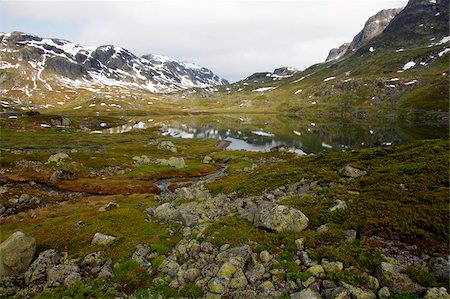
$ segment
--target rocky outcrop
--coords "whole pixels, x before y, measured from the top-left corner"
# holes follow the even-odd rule
[[[350,43],[345,43],[339,47],[331,49],[326,59],[326,61],[337,59],[341,58],[350,51],[360,46],[367,41],[375,37],[381,33],[389,24],[392,20],[403,8],[399,8],[397,9],[387,9],[383,10],[372,16],[367,20],[363,28],[353,39]]]
[[[0,276],[7,276],[11,275],[25,272],[29,266],[35,253],[36,249],[36,241],[34,237],[26,235],[19,231],[13,234],[6,240],[0,244]]]
[[[349,165],[346,166],[339,170],[339,175],[343,176],[341,177],[354,178],[358,178],[367,174],[367,172],[363,170],[358,169]]]

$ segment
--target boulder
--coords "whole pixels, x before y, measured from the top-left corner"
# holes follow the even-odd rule
[[[235,264],[234,264],[230,262],[225,262],[221,267],[218,274],[219,278],[230,279],[237,270],[238,269]]]
[[[52,182],[56,182],[64,180],[75,180],[76,178],[76,174],[73,172],[66,170],[57,170],[51,175],[50,180]]]
[[[367,173],[366,171],[355,168],[349,165],[346,166],[339,170],[339,175],[343,177],[352,178],[357,178],[366,175]]]
[[[391,295],[389,290],[388,287],[382,287],[378,292],[378,297],[382,299],[386,298],[390,298]]]
[[[0,244],[0,277],[5,276],[21,273],[26,271],[30,264],[35,253],[36,249],[36,241],[34,237],[26,235],[19,231],[13,234],[6,240]]]
[[[309,220],[300,210],[295,209],[282,205],[277,205],[270,202],[263,202],[258,205],[255,216],[254,221],[255,226],[264,228],[280,232],[289,231],[294,231],[299,232],[304,230],[308,226]]]
[[[25,280],[25,284],[28,285],[36,281],[41,281],[41,282],[46,280],[48,271],[53,267],[60,263],[61,255],[57,251],[53,249],[49,249],[40,253],[38,257],[30,266],[24,275]]]
[[[108,245],[112,243],[116,240],[116,237],[99,233],[95,233],[91,243],[93,245]]]
[[[358,288],[344,282],[342,282],[342,285],[357,299],[375,299],[377,298],[375,294],[374,293],[370,291],[366,291],[360,288]]]
[[[406,273],[406,269],[400,265],[396,265],[385,262],[382,262],[381,266],[377,270],[377,275],[382,284],[388,287],[390,291],[395,293],[402,294],[408,294],[415,293],[417,289],[416,284],[412,280]]]
[[[448,258],[447,259],[440,257],[435,257],[430,260],[429,265],[430,268],[434,276],[439,279],[443,281],[449,281],[449,274],[450,264]]]
[[[179,211],[175,208],[173,207],[171,203],[165,203],[153,209],[152,210],[152,215],[156,217],[164,219],[168,221],[175,221],[179,219]]]
[[[70,159],[69,155],[68,155],[65,153],[56,153],[58,154],[51,155],[46,163],[47,164],[55,163],[56,165],[60,165],[64,163],[66,159],[67,160]]]

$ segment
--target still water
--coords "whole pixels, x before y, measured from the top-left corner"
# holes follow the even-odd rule
[[[370,120],[342,120],[336,121],[291,117],[283,115],[264,115],[260,114],[242,115],[203,115],[150,117],[132,119],[124,126],[107,129],[104,133],[121,133],[132,130],[145,129],[149,127],[160,127],[163,136],[169,136],[181,138],[205,138],[231,141],[227,149],[235,150],[268,151],[274,146],[287,145],[291,151],[301,154],[317,153],[324,151],[342,151],[366,147],[392,146],[424,139],[442,138],[448,136],[448,126],[419,123],[404,123],[386,119]]]

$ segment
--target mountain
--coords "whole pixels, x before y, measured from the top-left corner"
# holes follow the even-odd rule
[[[447,122],[449,113],[449,70],[448,65],[450,48],[448,0],[436,1],[411,0],[403,10],[396,14],[383,31],[374,37],[364,40],[363,36],[369,36],[368,32],[358,35],[352,49],[339,58],[316,64],[302,71],[295,72],[289,77],[273,80],[271,73],[256,73],[245,79],[223,88],[202,102],[198,100],[197,105],[208,105],[208,110],[217,109],[227,109],[227,111],[267,111],[291,113],[302,115],[316,115],[322,117],[388,117],[414,119],[425,118],[431,121]],[[186,101],[179,101],[180,104],[187,106],[194,96],[190,96]]]
[[[367,41],[382,33],[392,20],[403,8],[398,8],[396,9],[388,9],[382,10],[376,14],[370,17],[366,22],[363,28],[353,39],[350,43],[345,43],[338,48],[334,48],[330,51],[326,60],[327,61],[335,59],[338,59],[344,55],[350,50],[350,51],[358,47]]]
[[[85,47],[65,40],[44,38],[19,32],[0,33],[0,82],[4,84],[9,82],[9,87],[24,91],[27,96],[37,89],[43,87],[49,90],[57,89],[59,87],[120,87],[143,90],[155,93],[166,93],[195,87],[202,88],[229,84],[226,80],[219,77],[209,70],[205,68],[189,62],[179,62],[174,59],[157,55],[146,55],[140,58],[124,48],[111,45],[107,45],[96,47]]]
[[[242,80],[244,82],[258,83],[262,83],[269,82],[291,77],[296,73],[298,72],[298,70],[292,67],[281,67],[276,69],[272,72],[261,72],[255,73]]]

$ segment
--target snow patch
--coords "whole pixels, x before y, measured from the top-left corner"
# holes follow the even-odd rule
[[[266,137],[272,137],[275,135],[273,134],[262,131],[251,131],[253,134]]]
[[[259,89],[252,90],[252,92],[263,92],[270,91],[276,88],[277,87],[263,87],[261,88],[257,88]]]
[[[323,81],[325,82],[335,79],[334,75],[333,77],[329,77],[324,79]]]
[[[416,64],[416,62],[412,61],[410,61],[406,63],[402,68],[403,70],[407,70],[415,66]]]

